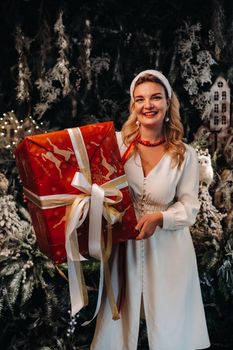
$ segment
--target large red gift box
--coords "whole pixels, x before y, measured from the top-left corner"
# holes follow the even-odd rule
[[[37,238],[38,244],[42,252],[52,259],[56,264],[66,261],[65,237],[66,221],[68,216],[67,211],[73,205],[78,195],[85,203],[91,198],[93,191],[101,191],[101,185],[104,189],[107,182],[113,190],[109,197],[109,201],[103,210],[108,211],[110,217],[113,216],[112,239],[113,244],[135,238],[137,234],[134,229],[136,222],[134,210],[125,178],[124,171],[117,143],[113,122],[105,122],[69,129],[26,137],[18,146],[15,151],[16,160],[24,188],[24,192],[28,200],[28,207]],[[87,214],[85,220],[81,220],[86,209],[79,203],[81,209],[80,220],[84,222],[78,227],[77,232],[80,253],[84,256],[89,256],[90,237],[88,237],[88,230],[90,218]],[[98,194],[93,201],[91,220],[97,220],[92,218],[99,209]],[[103,217],[101,231],[106,240],[108,229],[107,221]],[[79,156],[82,163],[86,151],[89,163],[89,176],[87,170],[87,164],[79,164]],[[93,186],[88,196],[85,192],[89,185]],[[117,183],[118,193],[114,193],[114,188]],[[77,182],[77,176],[82,177]],[[112,200],[118,202],[112,204]]]

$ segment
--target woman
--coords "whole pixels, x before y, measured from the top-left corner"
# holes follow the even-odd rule
[[[132,82],[130,88],[131,101],[130,106],[130,115],[123,127],[121,132],[117,134],[120,151],[123,157],[127,154],[128,158],[125,164],[125,170],[132,196],[138,221],[137,227],[138,235],[136,240],[127,241],[126,266],[126,296],[121,312],[121,318],[117,321],[112,321],[110,308],[107,300],[103,301],[97,321],[95,335],[91,346],[91,350],[136,350],[139,330],[140,315],[145,317],[147,328],[149,346],[150,350],[184,350],[203,349],[210,346],[201,295],[195,254],[188,226],[192,225],[199,209],[198,194],[198,163],[196,153],[192,147],[182,142],[183,130],[180,120],[179,111],[179,103],[166,77],[160,72],[153,70],[146,70],[137,75]],[[117,248],[113,255],[112,268],[112,282],[117,296],[119,282],[117,270],[118,258]]]

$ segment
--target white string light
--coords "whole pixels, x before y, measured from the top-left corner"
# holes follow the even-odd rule
[[[10,112],[3,113],[3,117],[0,118],[0,123],[1,137],[0,144],[0,148],[6,148],[8,149],[13,148],[24,138],[28,135],[31,135],[40,133],[44,133],[41,127],[43,126],[43,121],[38,125],[36,121],[32,117],[31,115],[24,119],[18,120],[13,110],[9,111]]]

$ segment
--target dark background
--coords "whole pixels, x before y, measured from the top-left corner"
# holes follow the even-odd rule
[[[64,10],[63,19],[65,31],[69,38],[70,46],[67,56],[69,63],[69,68],[74,67],[77,72],[71,71],[71,84],[76,79],[78,74],[81,80],[79,90],[72,86],[71,93],[64,98],[60,96],[50,109],[41,118],[49,123],[49,128],[64,128],[69,126],[83,124],[98,120],[114,120],[117,128],[120,128],[128,110],[128,89],[133,76],[143,69],[154,68],[161,70],[170,80],[182,103],[184,124],[189,123],[194,131],[200,123],[198,112],[190,104],[188,95],[183,86],[184,82],[181,78],[182,68],[177,50],[177,46],[179,39],[179,30],[187,23],[191,24],[201,23],[201,43],[202,49],[210,50],[213,58],[218,64],[212,67],[213,80],[221,71],[228,80],[232,78],[228,73],[232,65],[232,59],[233,5],[232,1],[209,0],[143,1],[98,1],[56,1],[10,0],[0,2],[0,20],[1,26],[0,35],[1,49],[0,62],[1,66],[0,77],[0,109],[1,113],[14,109],[20,118],[33,113],[33,108],[40,98],[35,82],[42,74],[42,60],[44,69],[50,69],[56,62],[58,51],[55,45],[56,36],[52,28],[60,11]],[[28,102],[17,101],[15,93],[18,70],[18,54],[15,48],[15,34],[18,24],[25,36],[31,40],[30,45],[24,52],[31,73],[30,86],[30,98]],[[91,47],[90,58],[92,66],[91,73],[91,87],[87,89],[87,80],[85,75],[86,61],[84,41],[88,31],[91,36]],[[108,69],[103,69],[98,73],[93,63],[104,56],[109,58]],[[209,29],[214,33],[215,46],[211,48],[208,42]],[[85,24],[87,18],[90,22],[89,30]],[[190,117],[194,112],[198,116],[194,119]],[[210,87],[207,83],[202,89]]]

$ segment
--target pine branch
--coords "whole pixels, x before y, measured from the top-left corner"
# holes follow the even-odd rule
[[[32,276],[30,276],[25,283],[22,284],[21,288],[21,293],[22,295],[20,304],[21,308],[32,296],[35,286],[34,280],[33,280]]]
[[[16,274],[14,276],[8,285],[8,300],[11,305],[14,306],[14,304],[15,304],[20,291],[21,283],[21,282],[23,278],[24,271],[22,270],[21,270]]]

